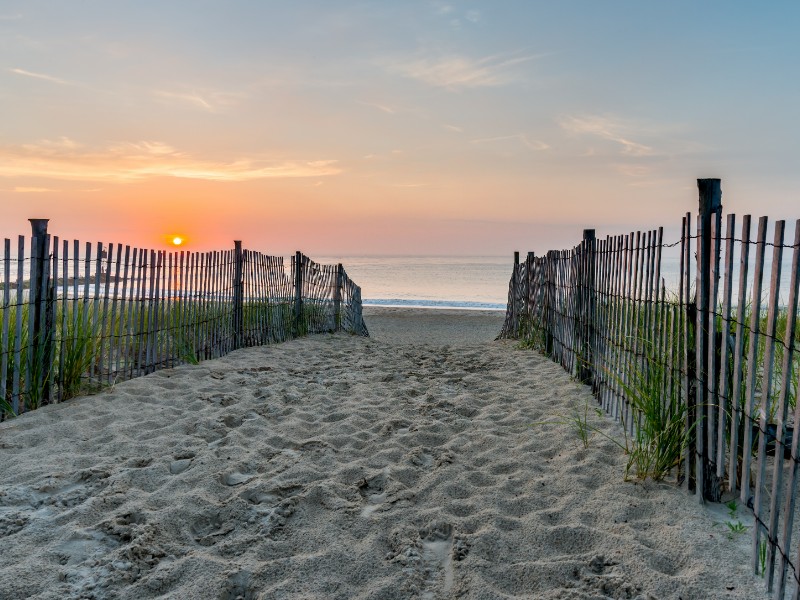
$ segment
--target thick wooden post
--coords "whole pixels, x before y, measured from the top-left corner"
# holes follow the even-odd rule
[[[234,348],[241,348],[243,344],[244,332],[243,309],[243,269],[244,255],[242,249],[242,241],[234,241],[235,249],[235,262],[233,288],[233,324]]]
[[[29,219],[32,230],[32,252],[29,299],[31,310],[29,314],[32,324],[30,344],[33,350],[29,353],[31,359],[30,370],[33,379],[27,383],[29,393],[33,394],[44,403],[48,403],[50,399],[50,382],[52,358],[52,339],[51,330],[54,322],[52,295],[50,280],[48,219]]]
[[[304,333],[302,325],[303,309],[303,300],[302,296],[303,286],[303,267],[304,255],[298,250],[295,255],[294,268],[294,306],[293,335],[296,337]]]
[[[699,200],[697,274],[697,301],[696,352],[696,378],[695,401],[697,420],[695,430],[696,454],[696,494],[699,502],[703,503],[708,492],[707,487],[710,479],[707,475],[709,454],[711,450],[708,446],[709,389],[709,362],[708,358],[709,336],[713,335],[710,300],[713,282],[711,276],[712,255],[712,221],[715,225],[718,232],[721,225],[721,179],[698,179]]]
[[[334,326],[333,330],[338,331],[342,329],[341,320],[341,301],[344,276],[344,269],[342,264],[338,262],[336,272],[336,278],[334,290]]]

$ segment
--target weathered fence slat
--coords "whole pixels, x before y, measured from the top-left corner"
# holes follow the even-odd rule
[[[757,382],[757,360],[759,336],[764,259],[767,229],[767,217],[761,217],[759,221],[754,270],[748,352],[746,367],[746,393],[743,420],[744,424],[744,434],[740,499],[745,504],[750,500],[750,475],[753,427],[752,414]]]
[[[753,509],[756,518],[752,533],[753,548],[752,563],[754,574],[758,574],[759,564],[758,554],[763,522],[761,506],[766,473],[766,444],[767,424],[771,413],[772,397],[772,382],[774,371],[775,346],[782,261],[785,221],[780,220],[775,223],[771,277],[766,330],[764,334],[765,348],[762,362],[763,366],[760,403],[758,419],[759,435],[754,502]],[[776,447],[776,463],[778,460],[778,452]],[[767,587],[771,587],[770,581]]]
[[[691,490],[694,455],[694,442],[691,433],[694,429],[695,417],[693,405],[690,396],[690,362],[689,357],[691,322],[689,311],[690,302],[691,260],[691,213],[686,213],[683,219],[683,227],[681,235],[681,255],[679,271],[679,300],[681,308],[679,317],[680,335],[679,353],[682,360],[681,396],[687,404],[685,433],[689,441],[685,449],[683,465],[683,486],[686,491]]]
[[[734,495],[737,489],[739,466],[739,443],[740,415],[743,406],[742,397],[745,319],[751,227],[751,215],[744,215],[742,224],[739,278],[737,304],[736,329],[734,343],[733,358],[734,358],[732,387],[730,441],[729,462],[730,466],[728,470],[729,489]]]
[[[800,421],[798,411],[800,403],[796,402],[796,412],[789,465],[785,505],[783,511],[784,524],[778,539],[778,527],[779,507],[784,490],[783,479],[786,435],[786,424],[789,402],[797,326],[798,290],[800,283],[800,220],[796,220],[795,226],[794,249],[792,259],[788,302],[786,307],[787,317],[784,339],[784,352],[781,371],[782,377],[778,402],[775,456],[772,480],[771,502],[769,516],[768,536],[771,542],[768,547],[766,580],[770,588],[774,578],[776,549],[780,551],[781,563],[775,597],[780,600],[785,594],[786,577],[795,506],[797,473],[797,441]]]
[[[15,331],[14,348],[14,368],[12,376],[12,410],[15,414],[19,414],[20,404],[20,392],[21,360],[23,329],[23,321],[24,311],[23,306],[24,298],[23,294],[24,278],[24,270],[25,240],[24,236],[19,236],[18,240],[17,263],[17,279],[16,284],[17,293]]]
[[[733,412],[734,406],[730,396],[729,375],[730,375],[729,360],[730,353],[729,342],[733,268],[735,228],[735,214],[729,214],[727,218],[726,233],[724,240],[725,254],[723,273],[724,277],[721,322],[720,371],[718,418],[717,417],[719,429],[717,437],[718,444],[716,453],[717,477],[721,480],[725,477],[726,459],[726,449],[725,445],[727,426],[727,415]]]
[[[4,403],[7,398],[8,368],[9,352],[9,326],[11,309],[10,298],[11,260],[11,240],[7,238],[4,240],[3,271],[3,290],[2,313],[2,332],[0,340],[2,354],[0,357],[0,398]],[[20,312],[17,307],[16,312],[17,319]]]

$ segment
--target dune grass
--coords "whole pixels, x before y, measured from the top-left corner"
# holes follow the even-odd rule
[[[52,337],[49,343],[51,361],[45,360],[48,343],[29,344],[29,304],[5,307],[9,333],[3,351],[7,362],[6,393],[0,400],[0,420],[38,408],[45,402],[47,388],[53,393],[50,402],[67,400],[78,395],[95,392],[108,385],[168,366],[187,363],[192,364],[224,355],[239,344],[243,346],[279,342],[311,332],[334,331],[341,327],[341,315],[336,319],[331,301],[304,301],[299,319],[295,318],[293,301],[278,298],[273,302],[244,302],[242,314],[242,335],[237,341],[232,323],[233,304],[227,300],[178,302],[110,301],[103,307],[101,298],[54,303]],[[14,338],[19,319],[20,341]]]

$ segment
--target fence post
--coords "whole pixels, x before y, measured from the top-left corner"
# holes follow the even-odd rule
[[[533,276],[534,270],[535,252],[529,251],[526,258],[525,267],[527,290],[525,308],[525,328],[524,335],[526,340],[531,339],[532,335],[534,312],[534,297],[533,299],[534,285]]]
[[[714,334],[711,328],[713,321],[710,317],[710,294],[713,283],[711,279],[712,249],[712,220],[716,220],[717,232],[721,224],[721,179],[697,179],[699,194],[698,239],[696,300],[697,304],[696,347],[695,359],[696,381],[695,397],[696,415],[695,437],[696,455],[696,471],[695,492],[700,503],[704,503],[706,497],[711,490],[708,489],[710,470],[707,474],[709,457],[708,438],[708,430],[709,366],[708,354],[709,336]]]
[[[235,249],[235,263],[233,289],[233,322],[234,344],[235,349],[241,348],[243,343],[244,326],[243,319],[243,263],[244,257],[242,249],[242,241],[234,241]]]
[[[520,255],[519,251],[514,251],[514,265],[512,275],[512,291],[513,289],[511,307],[511,325],[514,338],[518,338],[519,334],[519,317],[518,300],[520,283],[518,273],[519,261]]]
[[[334,331],[339,331],[342,329],[341,322],[341,302],[344,274],[344,269],[342,263],[338,263],[336,271],[336,280],[334,290]]]
[[[593,385],[593,358],[592,354],[594,325],[593,321],[595,297],[594,248],[595,241],[595,229],[583,229],[582,255],[580,265],[581,281],[577,284],[580,291],[579,325],[581,330],[579,339],[581,343],[581,358],[577,368],[578,379],[585,384]]]
[[[557,253],[551,250],[547,253],[544,267],[545,307],[543,311],[543,318],[545,329],[545,354],[552,358],[554,350],[554,336],[553,332],[555,324],[553,312],[555,301],[554,295],[555,287],[555,265],[557,258]]]
[[[29,301],[31,308],[29,315],[33,325],[31,332],[32,357],[31,371],[36,379],[30,382],[31,390],[39,396],[44,404],[50,401],[50,383],[52,355],[52,341],[51,330],[54,322],[52,295],[50,280],[49,258],[48,219],[29,219],[32,230],[32,258]]]
[[[294,306],[293,333],[294,338],[301,335],[301,329],[303,310],[303,301],[302,297],[303,283],[303,254],[298,250],[295,255],[294,268],[294,295],[295,293]]]

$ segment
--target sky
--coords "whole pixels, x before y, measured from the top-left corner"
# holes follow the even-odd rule
[[[462,2],[440,0],[352,1],[0,1],[0,238],[30,233],[27,218],[50,218],[49,232],[62,238],[163,248],[175,234],[186,238],[186,249],[224,249],[241,239],[245,247],[277,255],[301,249],[309,254],[342,255],[398,254],[497,255],[574,246],[584,228],[595,228],[599,237],[662,225],[674,241],[684,212],[697,212],[697,177],[721,177],[725,211],[791,219],[800,218],[800,3],[719,1],[524,1]]]

